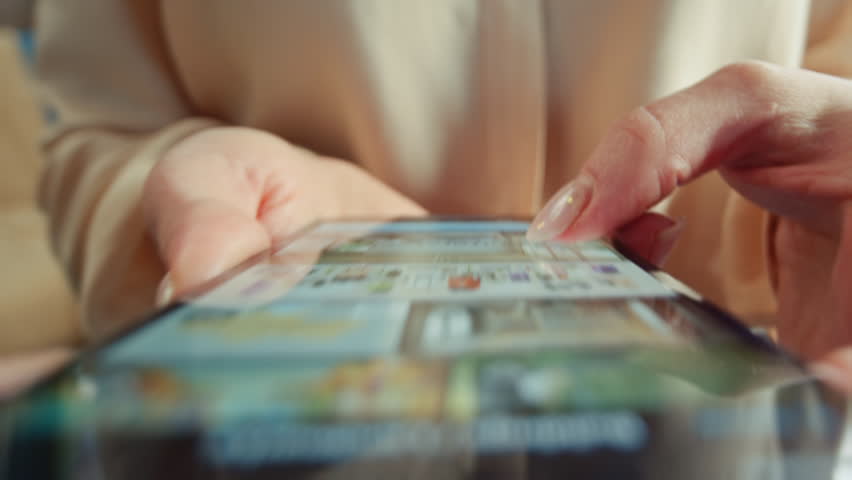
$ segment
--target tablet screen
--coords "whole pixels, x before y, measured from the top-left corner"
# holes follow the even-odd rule
[[[526,242],[526,223],[510,221],[398,221],[320,223],[209,288],[100,350],[6,409],[11,437],[6,466],[15,475],[49,467],[51,478],[273,478],[410,478],[552,478],[573,474],[627,478],[765,478],[807,468],[809,479],[830,473],[840,417],[824,398],[828,394],[789,358],[706,304],[681,296],[605,241],[572,244]],[[41,446],[48,461],[30,462],[15,458]]]

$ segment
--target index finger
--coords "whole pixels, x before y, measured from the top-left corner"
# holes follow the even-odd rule
[[[832,107],[837,79],[815,73],[786,69],[761,62],[747,62],[728,66],[688,89],[634,110],[610,129],[576,178],[553,197],[535,219],[528,235],[533,240],[560,239],[575,241],[603,236],[636,217],[663,199],[681,185],[716,167],[758,166],[762,162],[784,162],[795,158],[792,152],[803,147],[821,113]],[[761,155],[767,152],[788,152],[776,155]],[[813,83],[821,78],[824,85]],[[815,92],[810,97],[801,92]]]

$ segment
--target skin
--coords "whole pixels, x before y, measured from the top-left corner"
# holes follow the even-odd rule
[[[653,240],[670,232],[671,224],[650,220],[643,212],[680,186],[715,168],[735,190],[776,216],[771,248],[775,258],[776,290],[779,304],[778,325],[780,343],[808,359],[820,362],[816,370],[840,387],[852,392],[852,349],[844,348],[852,345],[852,203],[852,81],[801,70],[785,69],[767,64],[752,62],[729,66],[687,89],[637,109],[611,127],[578,176],[585,191],[575,192],[574,212],[560,215],[563,225],[542,225],[552,236],[567,241],[596,237],[619,229],[646,253]],[[538,218],[552,218],[547,205]]]
[[[852,350],[843,349],[852,342],[852,214],[852,82],[816,73],[751,62],[728,66],[688,89],[636,109],[611,127],[573,184],[573,197],[549,203],[534,223],[532,237],[574,241],[615,233],[653,260],[661,260],[674,242],[679,226],[668,219],[643,213],[677,187],[715,168],[735,190],[778,217],[773,237],[779,308],[779,334],[781,343],[811,360],[822,360],[816,370],[840,388],[852,389]],[[423,208],[346,162],[317,156],[269,134],[246,128],[221,128],[198,133],[173,147],[155,167],[147,182],[143,201],[149,224],[170,274],[166,290],[178,293],[207,279],[315,219],[351,216],[387,217],[425,214]],[[561,205],[560,216],[551,215],[555,204]]]
[[[273,135],[249,128],[224,127],[204,131],[188,138],[171,149],[153,169],[146,183],[143,195],[143,207],[150,227],[169,272],[166,289],[178,294],[213,277],[251,255],[269,247],[275,242],[320,219],[348,217],[392,218],[398,216],[421,216],[426,214],[424,209],[350,163],[317,155],[292,145]]]

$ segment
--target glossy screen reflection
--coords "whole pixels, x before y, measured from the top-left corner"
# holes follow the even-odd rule
[[[214,288],[99,351],[3,411],[10,438],[5,467],[14,478],[365,478],[493,478],[561,478],[567,475],[628,478],[779,478],[806,470],[809,478],[830,478],[841,417],[824,390],[787,359],[695,302],[676,294],[608,245],[599,241],[578,245],[532,244],[524,241],[522,222],[324,223]]]

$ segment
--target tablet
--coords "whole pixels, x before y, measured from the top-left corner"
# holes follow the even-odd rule
[[[99,347],[92,349],[61,371],[4,405],[0,419],[0,474],[12,479],[261,478],[652,478],[656,479],[831,478],[844,414],[832,392],[812,378],[797,360],[624,249],[602,240],[573,244],[528,242],[526,221],[428,219],[385,222],[357,221],[319,223],[249,261]]]

